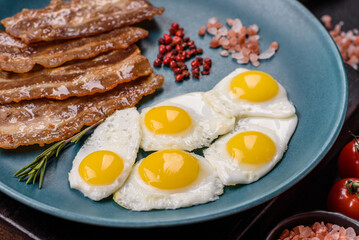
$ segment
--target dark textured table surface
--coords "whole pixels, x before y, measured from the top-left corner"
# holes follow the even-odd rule
[[[346,65],[349,88],[348,111],[342,131],[331,149],[321,162],[304,178],[290,189],[271,200],[246,211],[226,217],[200,223],[175,227],[135,229],[101,227],[73,222],[54,217],[30,208],[0,193],[0,240],[15,239],[102,239],[110,235],[115,238],[137,239],[151,237],[158,239],[196,238],[205,239],[264,239],[270,230],[281,220],[296,213],[313,210],[326,210],[325,202],[328,191],[338,177],[336,166],[337,157],[340,150],[351,138],[347,131],[359,132],[359,72]],[[358,0],[303,0],[301,1],[318,19],[324,14],[330,14],[333,18],[333,23],[344,21],[344,30],[359,28],[359,5]]]

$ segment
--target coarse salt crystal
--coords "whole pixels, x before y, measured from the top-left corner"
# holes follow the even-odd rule
[[[222,50],[220,53],[221,56],[225,56],[225,57],[229,56],[229,52],[226,50]]]
[[[256,61],[252,62],[252,65],[256,67],[257,67],[261,64],[260,63],[259,61]]]
[[[214,24],[218,22],[218,18],[214,17],[210,18],[210,20],[209,18],[208,23],[213,24]]]
[[[240,64],[247,64],[249,62],[249,58],[245,57],[239,59],[237,59],[237,63]]]
[[[269,48],[263,52],[259,54],[258,58],[261,59],[267,59],[271,58],[275,53],[275,50],[273,48]]]
[[[258,35],[251,35],[253,36],[249,36],[248,39],[249,40],[257,40],[257,42],[260,38],[260,36]]]
[[[219,34],[223,36],[224,36],[228,34],[228,29],[224,26],[220,28],[219,27],[217,34]]]
[[[208,27],[207,32],[212,35],[216,35],[218,30],[216,29],[218,28],[212,27],[210,28],[209,29]]]
[[[259,26],[256,24],[252,24],[251,26],[253,30],[257,32],[258,34],[259,30]]]
[[[237,52],[232,54],[232,58],[239,59],[243,58],[243,54],[241,52]]]
[[[233,24],[233,19],[228,18],[227,17],[226,22],[228,26],[232,26]]]
[[[233,20],[233,22],[232,29],[237,33],[240,31],[243,26],[243,25],[240,19],[237,18]]]
[[[346,236],[352,238],[356,237],[356,235],[355,230],[351,227],[350,227],[346,229]]]
[[[229,41],[226,37],[222,37],[219,41],[219,44],[223,46],[229,45]]]

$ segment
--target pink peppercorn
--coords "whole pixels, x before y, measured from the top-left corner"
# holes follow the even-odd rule
[[[154,60],[154,63],[153,63],[155,67],[161,67],[162,63],[162,60],[158,58]]]
[[[175,76],[175,79],[177,82],[181,82],[183,80],[184,76],[183,74],[179,74]]]
[[[170,57],[165,57],[163,61],[163,64],[167,66],[169,66],[171,61],[172,61],[172,58]]]

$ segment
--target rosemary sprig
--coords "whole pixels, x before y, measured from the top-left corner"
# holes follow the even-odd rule
[[[105,120],[101,120],[96,123],[86,128],[80,132],[73,136],[65,140],[60,141],[54,144],[47,149],[36,157],[34,161],[28,164],[14,174],[15,177],[19,178],[19,182],[20,181],[26,180],[26,184],[30,183],[35,184],[37,179],[38,174],[40,173],[39,180],[39,184],[38,186],[41,190],[43,182],[46,166],[48,161],[54,157],[58,157],[61,151],[67,144],[72,143],[76,144],[89,130],[94,128]]]

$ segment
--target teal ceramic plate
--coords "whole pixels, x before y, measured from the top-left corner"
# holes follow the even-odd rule
[[[209,0],[185,1],[151,0],[154,5],[167,8],[162,16],[156,16],[153,21],[144,25],[150,32],[149,37],[139,43],[143,53],[152,62],[157,54],[157,39],[168,30],[171,23],[175,21],[185,28],[185,33],[195,41],[197,46],[204,49],[204,57],[212,57],[213,65],[211,74],[198,80],[191,79],[181,83],[175,83],[172,71],[165,69],[154,69],[158,73],[167,77],[162,90],[154,96],[146,98],[138,105],[139,109],[154,104],[170,97],[194,91],[205,91],[210,89],[221,79],[236,68],[240,66],[230,58],[221,57],[218,49],[209,49],[210,36],[200,38],[197,34],[198,29],[212,16],[218,17],[223,23],[226,18],[240,18],[244,25],[257,24],[260,29],[260,44],[264,50],[273,41],[278,41],[280,48],[274,58],[262,62],[258,69],[270,73],[286,88],[290,99],[296,106],[299,122],[284,158],[270,173],[255,183],[246,186],[226,187],[223,195],[216,202],[175,210],[160,210],[145,212],[135,212],[123,209],[110,199],[99,202],[94,202],[82,196],[80,192],[70,189],[66,178],[71,167],[71,162],[80,146],[73,146],[66,149],[59,159],[49,164],[43,189],[39,190],[36,185],[27,185],[16,180],[12,174],[36,157],[43,149],[35,146],[19,148],[15,150],[0,150],[0,190],[8,195],[33,208],[63,218],[80,222],[106,226],[138,227],[166,226],[192,223],[212,219],[246,210],[274,197],[289,188],[307,174],[322,158],[332,145],[342,126],[347,104],[347,83],[342,61],[335,45],[323,27],[304,7],[294,0],[229,0],[225,1]],[[24,8],[41,8],[49,3],[45,0],[15,0],[9,1],[1,0],[0,18],[10,16]],[[249,70],[254,68],[250,65],[245,65]]]

